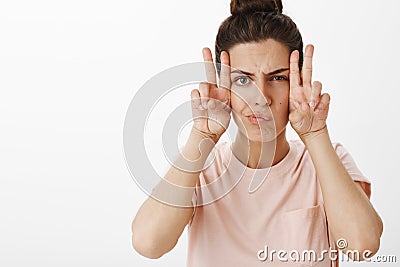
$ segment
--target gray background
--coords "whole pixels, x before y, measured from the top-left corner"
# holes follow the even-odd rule
[[[158,260],[147,260],[131,249],[131,221],[146,196],[134,183],[125,165],[122,144],[122,132],[126,110],[136,91],[152,76],[172,66],[201,60],[201,48],[205,46],[213,47],[218,26],[229,14],[229,0],[179,1],[136,1],[120,0],[108,1],[80,0],[58,1],[0,1],[0,248],[0,266],[148,266],[185,266],[187,236],[185,231],[174,250]],[[291,16],[299,26],[305,42],[315,44],[314,78],[322,81],[325,90],[330,93],[332,98],[328,124],[332,140],[341,142],[352,154],[363,173],[372,180],[372,202],[383,218],[384,226],[380,255],[400,255],[398,249],[399,229],[398,225],[399,181],[397,176],[399,141],[399,42],[400,19],[398,13],[400,3],[395,0],[371,1],[359,0],[347,1],[289,0],[284,2],[285,13]],[[160,132],[148,131],[147,140],[157,139]],[[148,149],[154,157],[159,157],[156,146]],[[395,266],[395,264],[370,263],[369,266]],[[153,123],[157,124],[163,121],[154,113]],[[351,266],[356,264],[345,263],[341,266]]]

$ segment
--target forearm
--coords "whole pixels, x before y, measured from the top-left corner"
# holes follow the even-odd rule
[[[330,229],[335,239],[345,238],[348,243],[348,249],[354,249],[363,250],[368,249],[374,252],[379,248],[379,241],[382,231],[382,222],[366,195],[358,187],[350,176],[333,148],[327,129],[325,128],[317,134],[302,139],[306,146],[311,156],[319,181],[324,199],[325,207]]]
[[[150,258],[158,258],[172,249],[175,245],[192,215],[193,209],[191,202],[197,181],[198,181],[200,172],[215,143],[197,131],[192,131],[187,143],[183,148],[181,157],[176,162],[176,166],[172,166],[166,174],[164,178],[156,187],[152,192],[152,196],[147,199],[140,208],[132,224],[133,240],[133,244],[136,250],[143,255]]]

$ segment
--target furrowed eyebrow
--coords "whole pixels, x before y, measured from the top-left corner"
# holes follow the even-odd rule
[[[249,76],[254,76],[254,73],[247,72],[242,70],[237,69],[232,71],[231,70],[231,74],[235,73],[242,74]],[[267,74],[267,76],[273,75],[289,70],[289,68],[281,68],[276,70],[275,70]]]

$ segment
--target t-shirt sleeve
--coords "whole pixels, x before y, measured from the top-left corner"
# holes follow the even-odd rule
[[[197,189],[200,185],[200,181],[198,179],[198,183],[197,181],[196,185],[192,198],[193,212],[191,217],[188,223],[189,227],[191,224],[196,211],[197,201]],[[200,179],[201,178],[203,174],[201,171],[200,175]]]
[[[356,181],[360,182],[361,187],[368,197],[369,199],[371,196],[371,181],[366,177],[363,174],[359,169],[350,153],[347,150],[341,143],[333,143],[336,152],[343,164],[347,171],[354,181]]]

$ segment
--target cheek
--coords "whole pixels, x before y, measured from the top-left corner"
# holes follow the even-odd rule
[[[240,114],[243,109],[245,109],[247,105],[246,104],[241,97],[240,97],[236,94],[232,93],[231,96],[231,103],[232,111],[233,111]]]
[[[289,114],[289,93],[287,93],[278,95],[277,96],[275,100],[276,105],[273,105],[272,110],[274,114],[275,117],[281,119],[279,120],[284,120],[288,118]]]
[[[279,109],[288,108],[289,104],[289,91],[284,92],[286,93],[277,94],[276,101],[278,105],[281,108]]]
[[[241,111],[251,106],[254,99],[258,99],[260,92],[256,87],[254,88],[249,86],[249,87],[239,89],[233,88],[231,90],[231,105],[233,110],[237,111]]]
[[[279,103],[279,110],[283,110],[288,109],[289,105],[289,100],[287,99],[283,99],[285,100],[280,100]]]

